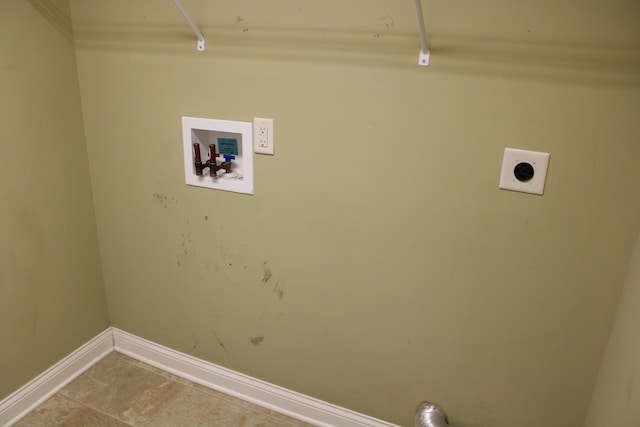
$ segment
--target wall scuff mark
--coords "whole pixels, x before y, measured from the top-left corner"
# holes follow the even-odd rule
[[[272,276],[272,272],[271,268],[268,267],[267,262],[266,260],[263,264],[264,268],[264,271],[262,281],[263,283],[267,283]]]
[[[215,337],[219,345],[225,352],[225,353],[229,354],[229,352],[224,343],[218,336],[215,332],[214,334],[214,338]]]
[[[255,346],[259,346],[263,342],[265,338],[262,336],[255,336],[257,337],[250,338],[250,342]]]

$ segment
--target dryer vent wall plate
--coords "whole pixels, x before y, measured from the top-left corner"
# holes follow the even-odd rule
[[[531,151],[509,148],[505,148],[501,173],[499,187],[501,189],[543,195],[546,178],[550,155],[549,153]]]

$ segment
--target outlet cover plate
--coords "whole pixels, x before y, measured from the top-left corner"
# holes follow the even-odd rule
[[[183,142],[185,181],[187,185],[240,193],[254,194],[253,165],[253,156],[252,123],[212,119],[188,117],[182,117]],[[199,144],[202,162],[209,160],[209,144],[214,144],[218,153],[222,151],[219,146],[230,142],[234,142],[233,148],[237,153],[232,161],[232,173],[222,175],[218,177],[211,177],[206,167],[202,176],[196,175],[194,160],[194,144]]]
[[[254,118],[253,126],[254,140],[254,153],[261,154],[274,155],[274,120],[270,118]]]
[[[544,191],[545,184],[550,154],[548,153],[531,151],[509,148],[505,148],[499,186],[500,189],[529,193],[533,194],[542,195]],[[515,167],[519,166],[523,167],[533,174],[532,177],[524,176],[520,175],[520,180],[517,176]]]

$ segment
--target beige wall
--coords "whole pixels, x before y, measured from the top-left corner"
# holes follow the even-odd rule
[[[194,37],[171,2],[71,0],[77,58],[105,281],[112,325],[173,348],[312,396],[407,426],[417,403],[426,398],[440,403],[456,425],[497,427],[582,426],[640,220],[640,178],[635,172],[639,152],[638,4],[622,0],[605,4],[518,2],[426,2],[427,23],[433,38],[433,66],[417,67],[418,42],[412,1],[184,1],[207,37],[207,52],[196,53]],[[180,117],[184,115],[246,121],[257,115],[276,119],[276,157],[255,157],[255,196],[188,188],[183,181]],[[497,190],[499,171],[504,146],[551,152],[551,165],[544,197]]]
[[[639,237],[630,267],[605,356],[591,402],[586,422],[585,427],[615,426],[630,427],[640,425],[640,392],[638,388],[637,372],[640,368],[640,331],[637,327],[640,323],[640,312],[637,305],[640,300],[640,239]]]
[[[0,141],[0,343],[0,398],[6,396],[108,327],[109,323],[100,263],[85,144],[68,1],[51,2],[0,0]]]

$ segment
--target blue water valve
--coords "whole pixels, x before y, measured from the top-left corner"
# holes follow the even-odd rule
[[[224,156],[225,162],[230,162],[230,161],[235,159],[235,156],[233,155],[227,155],[225,154]]]

